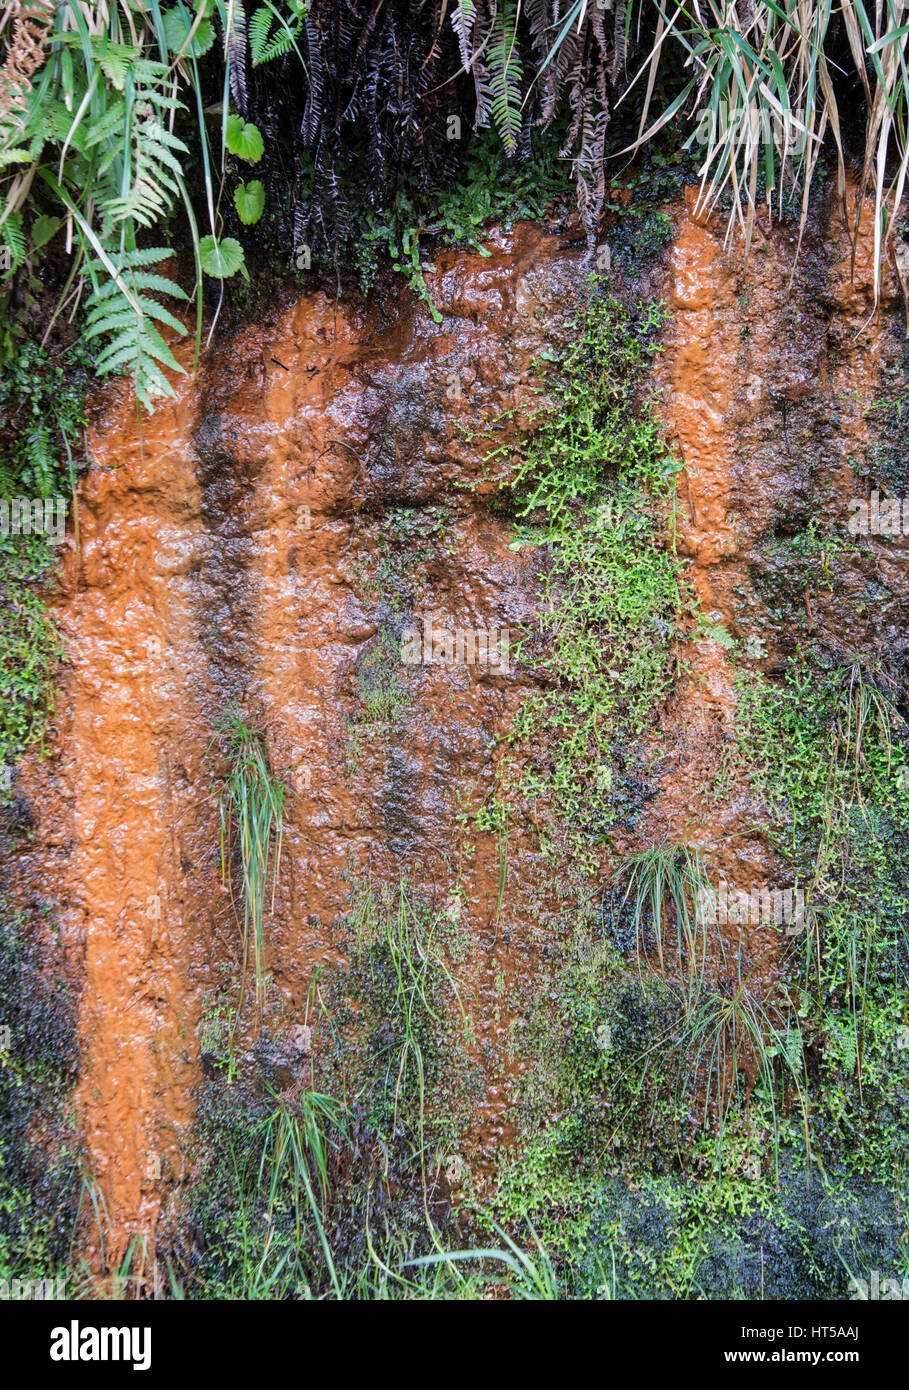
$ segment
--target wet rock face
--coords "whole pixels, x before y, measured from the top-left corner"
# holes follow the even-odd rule
[[[795,650],[795,628],[803,621],[840,656],[877,645],[883,653],[900,649],[908,615],[899,555],[878,537],[858,548],[849,533],[850,502],[876,488],[892,493],[906,490],[906,434],[893,403],[892,383],[904,370],[906,347],[899,282],[885,261],[879,304],[875,306],[873,211],[864,205],[853,257],[854,189],[849,188],[850,227],[835,202],[815,208],[796,263],[797,226],[760,227],[749,263],[715,254],[719,226],[698,227],[690,220],[668,256],[672,274],[665,297],[676,314],[683,350],[669,349],[659,372],[668,389],[667,420],[685,446],[683,549],[694,560],[695,580],[705,611],[719,612],[733,637],[761,637],[763,669],[774,669]]]
[[[490,258],[455,251],[441,254],[431,291],[445,318],[437,328],[402,284],[393,315],[313,294],[269,325],[244,331],[139,428],[127,400],[100,405],[89,437],[93,464],[80,496],[81,552],[68,558],[57,607],[70,655],[51,763],[29,773],[43,851],[29,867],[60,907],[65,936],[82,976],[80,1104],[89,1159],[105,1193],[117,1241],[154,1230],[168,1186],[180,1177],[201,1066],[199,1028],[205,994],[238,957],[239,933],[220,875],[217,730],[232,708],[265,729],[270,764],[293,784],[279,892],[268,926],[268,965],[291,1017],[301,1015],[315,963],[335,951],[330,927],[345,906],[352,876],[411,881],[444,898],[456,876],[455,793],[491,778],[495,746],[527,687],[513,663],[404,664],[400,653],[407,630],[481,633],[494,645],[534,613],[532,570],[507,546],[506,527],[486,506],[509,459],[486,463],[485,423],[495,444],[508,441],[536,403],[532,359],[562,336],[585,279],[578,251],[523,225],[492,237]],[[497,893],[495,849],[483,845],[461,872],[465,927],[479,939],[487,933]],[[474,969],[479,992],[497,965],[483,950]]]
[[[498,914],[500,851],[495,833],[460,833],[458,799],[490,790],[501,745],[531,684],[513,644],[538,613],[537,562],[509,550],[509,526],[494,506],[517,433],[529,427],[538,402],[534,358],[565,343],[587,279],[580,252],[525,225],[491,235],[489,258],[455,250],[441,253],[429,287],[444,320],[436,326],[404,285],[393,306],[338,302],[314,292],[264,326],[242,330],[140,428],[126,399],[101,403],[89,437],[94,462],[80,495],[81,552],[69,554],[56,608],[69,648],[51,757],[21,778],[36,837],[21,853],[24,873],[58,907],[64,939],[81,982],[79,1099],[86,1145],[122,1249],[134,1233],[152,1234],[180,1177],[206,1050],[199,1038],[206,998],[241,954],[237,921],[221,877],[218,730],[232,709],[264,730],[270,766],[292,785],[278,893],[266,927],[267,965],[287,1018],[302,1020],[315,966],[345,960],[343,938],[334,931],[354,881],[409,882],[444,904],[457,886],[471,951],[458,976],[475,1021],[471,1057],[482,1078],[475,1127],[465,1151],[482,1172],[515,1134],[506,1117],[524,1061],[512,1055],[501,981],[532,977],[556,951],[541,928],[548,894],[565,896],[529,822],[511,830],[508,907]],[[792,230],[761,231],[748,270],[723,253],[723,229],[692,217],[693,200],[673,212],[677,240],[651,280],[674,314],[657,374],[663,420],[682,458],[678,543],[708,629],[689,644],[650,764],[653,796],[617,850],[672,840],[699,844],[746,889],[774,875],[758,804],[741,778],[718,796],[712,786],[734,736],[735,678],[724,640],[762,639],[750,660],[774,671],[794,646],[787,620],[794,597],[833,646],[905,629],[905,592],[886,544],[858,558],[834,557],[848,601],[821,582],[817,562],[773,541],[798,535],[824,495],[840,511],[872,468],[878,438],[866,415],[880,377],[897,358],[892,283],[886,286],[886,314],[870,326],[868,238],[864,223],[854,282],[849,279],[844,236],[812,230],[791,288]],[[758,937],[754,951],[773,972],[772,940]],[[444,654],[460,640],[461,660],[427,662],[426,650]],[[273,1065],[282,1086],[298,1063],[281,1055]]]
[[[801,641],[814,641],[836,658],[874,649],[899,672],[909,592],[891,547],[872,537],[858,549],[849,533],[850,499],[865,495],[883,471],[897,469],[901,445],[889,411],[873,412],[906,353],[897,276],[885,265],[879,308],[874,312],[872,213],[865,205],[855,248],[836,204],[816,207],[796,262],[798,228],[759,221],[749,262],[723,252],[724,224],[695,217],[696,191],[689,188],[659,289],[672,317],[655,377],[663,402],[657,407],[681,457],[679,543],[703,615],[720,639],[705,635],[690,646],[691,676],[680,681],[669,712],[660,795],[653,810],[653,833],[699,842],[745,885],[766,880],[773,867],[764,836],[747,830],[767,818],[742,784],[733,785],[708,813],[703,793],[730,747],[736,703],[726,639],[741,643],[740,660],[753,671],[779,672]],[[854,191],[849,189],[850,220],[855,216]]]

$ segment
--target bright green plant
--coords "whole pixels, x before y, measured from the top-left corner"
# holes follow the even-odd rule
[[[633,908],[633,926],[639,959],[645,958],[647,953],[646,932],[649,926],[653,931],[661,971],[667,969],[668,935],[674,921],[676,962],[686,969],[691,985],[703,978],[707,952],[706,915],[699,910],[699,893],[709,886],[699,850],[681,846],[656,846],[627,857],[615,872],[615,879],[628,879],[623,902],[631,901]]]
[[[279,876],[286,787],[269,769],[262,736],[244,723],[238,715],[232,715],[224,726],[230,766],[220,800],[222,877],[230,885],[233,904],[241,924],[243,947],[241,998],[236,1021],[242,1012],[250,951],[253,959],[257,1010],[261,1021],[265,987],[265,956],[264,923],[269,883],[273,902]],[[237,849],[241,870],[238,908],[234,889],[233,852]]]
[[[289,1191],[293,1207],[297,1242],[301,1239],[303,1228],[311,1216],[317,1234],[327,1269],[336,1297],[342,1296],[338,1276],[325,1228],[325,1206],[328,1196],[328,1164],[329,1134],[333,1130],[344,1136],[345,1108],[328,1096],[298,1087],[294,1093],[276,1097],[278,1103],[262,1124],[262,1145],[258,1185],[267,1187],[269,1218],[273,1216],[276,1205],[285,1192]],[[267,1248],[262,1256],[263,1263],[268,1257]]]
[[[212,156],[203,112],[199,61],[213,46],[212,8],[229,28],[234,5],[223,0],[163,5],[157,0],[123,0],[118,6],[88,7],[70,1],[48,6],[40,37],[41,62],[0,104],[0,235],[11,254],[11,273],[63,232],[75,254],[58,312],[86,308],[85,337],[101,339],[95,365],[97,373],[126,372],[132,376],[138,401],[149,411],[157,398],[174,394],[167,372],[183,372],[161,329],[180,337],[185,325],[161,300],[186,301],[186,292],[155,268],[173,255],[172,245],[139,244],[141,234],[163,228],[179,200],[186,211],[197,268],[197,336],[202,325],[201,270],[222,279],[244,269],[242,250],[234,240],[221,238]],[[203,166],[210,233],[200,239],[185,179],[191,150],[174,126],[185,107],[181,94],[195,107],[197,152]],[[253,160],[261,155],[261,138],[253,126],[241,124],[242,157]],[[223,104],[224,127],[233,119]]]

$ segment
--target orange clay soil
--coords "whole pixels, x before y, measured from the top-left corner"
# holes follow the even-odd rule
[[[25,855],[30,880],[58,906],[63,942],[80,985],[81,1072],[77,1095],[88,1163],[108,1206],[111,1256],[138,1236],[149,1240],[179,1193],[199,1074],[203,999],[240,955],[239,931],[221,876],[217,787],[225,766],[216,735],[232,710],[264,729],[270,763],[292,783],[278,895],[266,922],[267,967],[288,1022],[303,1019],[314,966],[340,957],[333,933],[354,880],[409,881],[458,910],[474,947],[458,981],[476,1025],[473,1053],[486,1079],[475,1130],[464,1146],[482,1174],[514,1135],[507,1112],[523,1062],[513,1056],[502,982],[536,967],[524,926],[548,888],[532,825],[511,829],[507,906],[497,915],[499,852],[496,835],[458,832],[458,795],[477,801],[493,787],[498,744],[531,684],[517,669],[382,666],[408,622],[517,633],[536,613],[535,561],[509,551],[507,524],[486,506],[509,462],[484,465],[488,442],[471,434],[504,415],[496,443],[528,423],[537,353],[565,341],[569,316],[581,304],[586,271],[580,253],[524,225],[492,234],[489,260],[464,251],[440,253],[429,287],[445,321],[437,327],[404,287],[386,301],[337,305],[318,291],[210,353],[196,377],[179,378],[176,398],[139,423],[124,391],[109,390],[96,405],[88,440],[91,467],[79,490],[80,550],[70,549],[54,603],[68,651],[47,760],[30,759],[19,778],[36,824],[35,842]],[[699,604],[714,630],[738,639],[748,554],[773,514],[785,417],[827,372],[827,339],[813,319],[815,245],[809,244],[791,290],[792,230],[761,232],[747,270],[724,254],[721,228],[693,220],[693,197],[675,212],[677,238],[658,280],[674,319],[656,376],[664,419],[683,461],[678,539]],[[774,875],[757,805],[730,763],[734,675],[723,643],[705,634],[682,646],[686,663],[655,750],[657,788],[633,847],[668,838],[698,845],[743,888]],[[829,291],[841,341],[837,380],[866,393],[868,354],[853,338],[869,307],[867,213],[853,285],[840,233]],[[414,535],[415,563],[392,582],[383,579],[380,523],[404,507],[409,518],[434,515],[436,532]],[[370,717],[369,688],[377,673],[395,697],[381,718]],[[87,1232],[86,1251],[98,1263],[97,1233]]]

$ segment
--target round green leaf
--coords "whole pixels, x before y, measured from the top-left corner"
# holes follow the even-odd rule
[[[214,43],[214,30],[208,18],[202,19],[189,46],[183,48],[195,17],[182,2],[163,15],[165,39],[171,53],[177,53],[183,50],[183,56],[199,57],[207,53]]]
[[[264,152],[264,145],[262,137],[256,126],[250,123],[244,123],[243,118],[235,114],[229,114],[225,128],[225,141],[227,149],[233,154],[251,163],[256,163],[261,159]]]
[[[234,191],[234,203],[241,221],[246,225],[251,225],[257,222],[261,217],[264,209],[265,199],[265,192],[263,184],[258,180],[253,180],[246,184],[241,183]]]
[[[245,262],[243,248],[234,238],[227,237],[218,242],[213,236],[209,235],[202,239],[199,245],[201,264],[204,272],[216,278],[223,279],[231,277],[239,271],[245,273]]]

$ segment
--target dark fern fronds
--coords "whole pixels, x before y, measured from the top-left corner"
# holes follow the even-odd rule
[[[243,0],[234,0],[234,7],[230,19],[230,27],[225,36],[225,50],[229,68],[230,90],[232,100],[238,112],[245,117],[248,113],[247,92],[247,20]]]

